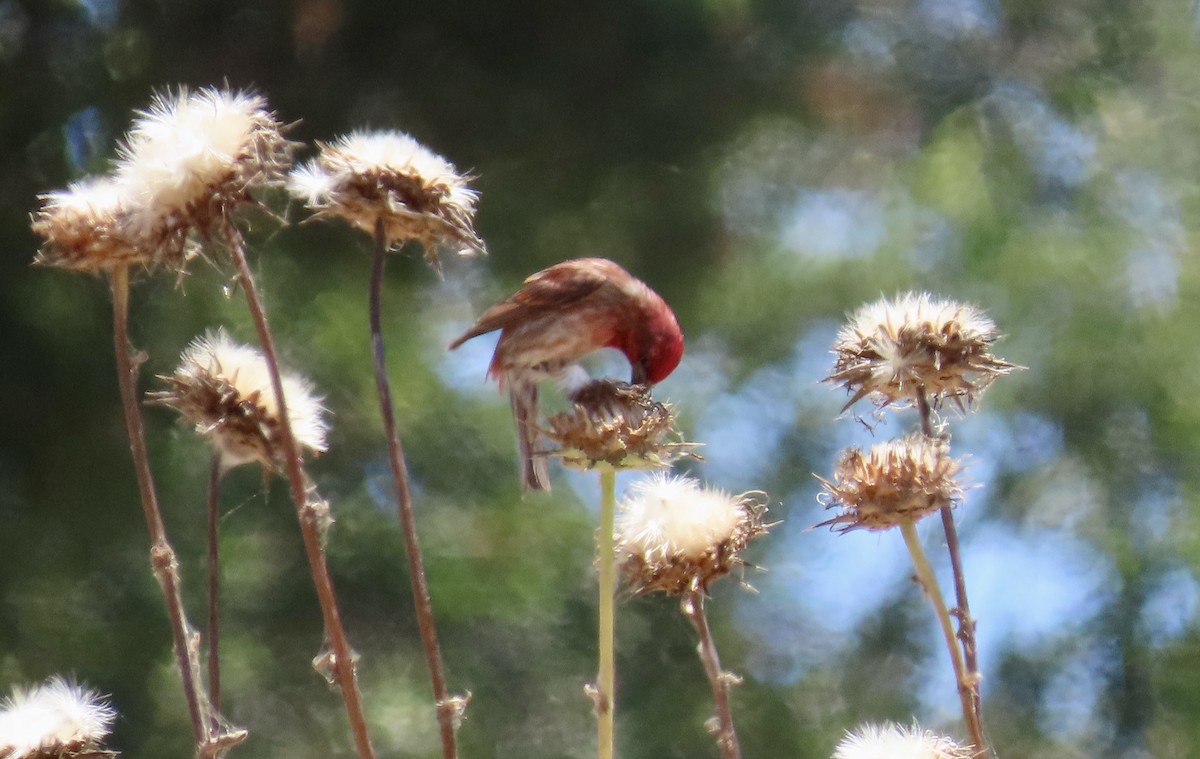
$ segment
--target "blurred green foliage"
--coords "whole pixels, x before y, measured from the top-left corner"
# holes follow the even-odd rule
[[[389,358],[451,688],[474,694],[461,735],[464,756],[589,757],[594,729],[582,686],[594,673],[593,480],[560,474],[552,496],[519,498],[507,402],[484,383],[485,348],[445,356],[444,345],[482,309],[539,267],[580,254],[610,256],[652,284],[676,309],[691,347],[679,372],[660,387],[709,454],[693,471],[735,491],[766,488],[782,525],[754,548],[756,596],[726,581],[710,606],[725,666],[747,676],[734,701],[746,757],[827,757],[844,729],[884,718],[956,731],[952,692],[928,613],[903,564],[878,559],[899,537],[805,532],[818,519],[814,479],[862,429],[835,418],[843,398],[819,381],[836,324],[862,302],[914,287],[981,304],[1008,335],[998,353],[1030,369],[996,383],[978,415],[950,422],[977,484],[963,508],[968,575],[985,644],[985,719],[1000,757],[1200,756],[1197,494],[1200,483],[1200,268],[1192,251],[1200,196],[1200,24],[1194,3],[1094,0],[664,0],[393,3],[363,0],[0,0],[0,524],[0,686],[67,672],[110,694],[121,715],[111,744],[129,758],[188,755],[190,735],[148,550],[116,394],[107,288],[101,280],[28,267],[37,245],[27,226],[38,194],[105,168],[132,113],[166,85],[256,87],[304,142],[364,127],[403,128],[478,177],[480,231],[493,254],[486,261],[449,261],[443,284],[414,255],[392,257],[385,297]],[[255,263],[286,362],[313,377],[335,415],[331,451],[312,467],[338,518],[328,548],[381,756],[439,755],[373,394],[366,327],[367,241],[339,225],[278,223],[250,218]],[[352,755],[340,701],[308,667],[321,642],[320,620],[284,483],[239,471],[224,493],[226,712],[252,734],[237,757]],[[711,707],[688,625],[666,599],[625,600],[618,614],[619,738],[623,757],[716,756],[703,725]],[[254,335],[226,264],[196,266],[184,282],[145,278],[134,285],[133,340],[148,353],[142,384],[169,370],[189,339],[221,323],[247,341]],[[146,410],[152,458],[194,622],[202,618],[205,446],[160,408]],[[889,436],[912,421],[901,413],[875,434]]]

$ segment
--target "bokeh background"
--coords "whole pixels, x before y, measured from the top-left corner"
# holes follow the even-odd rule
[[[959,732],[949,667],[897,535],[818,531],[817,473],[828,473],[841,447],[898,435],[913,425],[912,413],[891,413],[874,430],[838,414],[845,395],[819,381],[830,367],[829,343],[847,311],[881,296],[919,288],[984,306],[1006,335],[996,353],[1029,369],[996,382],[975,414],[950,418],[955,454],[968,456],[971,488],[959,512],[973,609],[979,621],[987,727],[1000,757],[1200,757],[1200,637],[1196,623],[1200,465],[1200,266],[1193,253],[1200,199],[1200,15],[1191,0],[608,0],[422,3],[338,0],[0,0],[0,687],[67,672],[110,694],[121,714],[111,744],[132,759],[189,755],[189,732],[118,408],[107,288],[100,279],[29,267],[36,245],[27,224],[38,194],[105,167],[133,112],[165,85],[256,87],[305,142],[364,127],[405,129],[479,178],[479,229],[492,250],[489,259],[449,261],[442,282],[414,254],[392,257],[385,299],[392,379],[416,488],[418,515],[452,689],[475,694],[461,736],[464,757],[589,757],[594,724],[581,687],[594,673],[593,478],[556,471],[552,496],[519,498],[508,404],[483,378],[491,346],[485,338],[447,355],[448,340],[531,271],[576,255],[610,256],[650,283],[675,307],[690,345],[682,366],[656,393],[676,403],[690,438],[704,443],[705,461],[684,468],[732,491],[765,489],[782,524],[751,550],[753,593],[726,580],[710,606],[725,666],[746,676],[734,708],[747,758],[827,757],[845,728],[884,718]],[[338,518],[328,548],[381,756],[439,755],[368,365],[366,239],[336,224],[304,224],[294,208],[288,225],[252,218],[253,255],[286,363],[313,376],[333,413],[332,449],[312,467]],[[237,757],[351,757],[341,701],[308,666],[321,641],[320,620],[285,485],[245,470],[231,477],[224,501],[226,700],[229,716],[253,734]],[[621,755],[630,759],[717,756],[701,725],[712,709],[688,625],[667,599],[624,600],[618,615]],[[142,278],[134,287],[133,339],[148,353],[142,385],[151,389],[192,337],[221,324],[249,342],[254,335],[227,264],[198,265],[184,281]],[[206,447],[162,409],[148,409],[148,435],[171,539],[179,552],[193,621],[201,620]],[[626,373],[611,356],[593,369]]]

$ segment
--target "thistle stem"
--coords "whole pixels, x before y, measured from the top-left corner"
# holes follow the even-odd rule
[[[729,684],[730,676],[722,671],[715,643],[709,626],[705,609],[705,600],[703,592],[693,589],[684,595],[681,606],[682,611],[696,629],[699,637],[698,653],[711,687],[718,722],[717,743],[723,759],[741,759],[741,752],[733,721],[729,692]]]
[[[930,440],[935,440],[937,436],[932,424],[932,410],[923,388],[917,392],[916,396],[918,409],[922,432],[924,436]]]
[[[219,508],[220,492],[223,480],[223,472],[219,454],[214,453],[211,464],[208,488],[208,551],[207,560],[208,582],[208,678],[209,696],[214,712],[219,712],[221,691],[220,676],[219,641],[220,574],[219,559]]]
[[[464,700],[450,698],[447,689],[432,606],[419,542],[406,462],[396,425],[390,383],[387,372],[381,321],[382,284],[387,250],[383,223],[380,219],[375,227],[373,263],[370,285],[370,328],[374,361],[375,378],[381,418],[386,436],[398,510],[404,536],[416,616],[432,687],[441,739],[444,759],[457,759],[456,728],[462,717]]]
[[[128,266],[118,266],[112,270],[110,280],[113,297],[115,354],[122,407],[143,510],[152,545],[150,551],[152,568],[165,598],[172,635],[172,648],[181,677],[198,756],[209,742],[210,732],[206,710],[206,701],[201,692],[200,665],[196,648],[191,645],[190,630],[183,605],[178,566],[175,553],[168,540],[153,481],[136,387],[138,372],[128,334],[129,290]]]
[[[919,581],[933,606],[949,652],[963,711],[965,724],[979,754],[984,751],[980,726],[974,707],[971,684],[967,676],[962,653],[955,635],[950,614],[929,561],[921,545],[913,520],[905,519],[899,525]]]
[[[952,510],[948,505],[939,509],[953,576],[956,600],[956,609],[954,615],[958,621],[958,638],[961,642],[964,659],[966,681],[959,686],[965,685],[970,689],[972,706],[974,713],[974,722],[980,734],[971,736],[980,752],[986,749],[983,736],[982,704],[980,686],[981,678],[978,671],[977,644],[975,633],[976,623],[971,615],[957,529]],[[936,437],[932,422],[932,411],[923,388],[916,396],[923,434],[932,441]]]
[[[982,734],[982,710],[980,686],[981,678],[978,671],[977,646],[975,631],[976,623],[970,612],[958,536],[953,514],[950,507],[941,507],[941,517],[954,580],[956,599],[955,615],[959,628],[958,637],[961,641],[964,657],[965,672],[967,679],[966,685],[970,690],[977,723]],[[977,738],[979,748],[984,748],[981,733]]]
[[[614,539],[615,517],[615,470],[606,467],[600,469],[601,496],[598,541],[599,603],[598,616],[598,630],[599,668],[596,687],[597,691],[596,708],[598,727],[598,759],[612,759],[614,747],[615,667],[614,645],[615,641],[614,606],[616,577]]]
[[[370,741],[355,670],[353,654],[346,635],[326,559],[322,527],[328,520],[327,506],[307,498],[306,478],[287,409],[273,336],[255,283],[246,258],[244,242],[240,233],[226,217],[223,221],[223,231],[251,315],[256,327],[278,408],[280,433],[290,492],[297,514],[306,553],[323,618],[326,636],[333,651],[333,675],[341,691],[357,750],[361,759],[374,759],[375,753]]]

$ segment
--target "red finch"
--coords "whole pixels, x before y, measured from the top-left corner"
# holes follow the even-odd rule
[[[659,295],[612,261],[595,257],[561,262],[528,277],[518,291],[486,311],[472,327],[450,345],[451,350],[477,335],[502,330],[487,374],[509,390],[518,437],[522,486],[526,490],[550,490],[546,458],[534,455],[538,432],[538,382],[558,374],[593,351],[608,347],[622,351],[632,367],[632,383],[653,384],[665,379],[678,365],[684,349],[682,332],[672,311]]]

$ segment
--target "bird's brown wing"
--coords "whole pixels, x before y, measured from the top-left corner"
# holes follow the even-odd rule
[[[624,272],[617,265],[604,259],[588,258],[565,261],[538,272],[527,278],[520,289],[508,298],[485,311],[470,329],[451,343],[450,348],[454,349],[471,338],[515,324],[538,312],[561,309],[579,301],[595,292],[609,282],[614,272]]]

